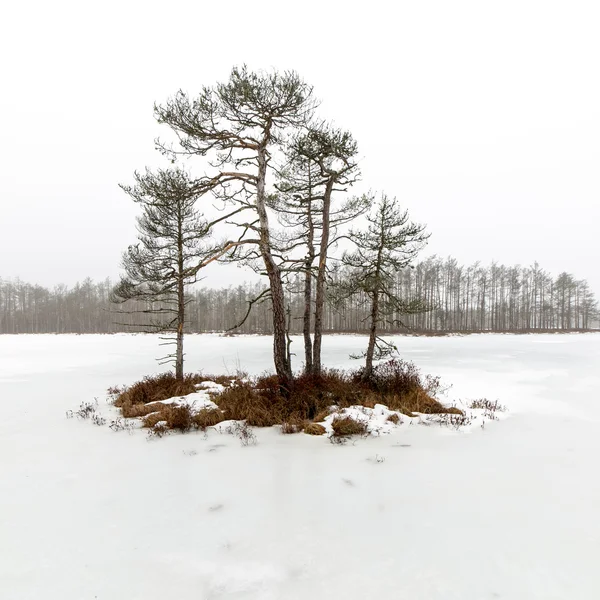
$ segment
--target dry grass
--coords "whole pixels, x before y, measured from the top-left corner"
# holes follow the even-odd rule
[[[393,424],[397,424],[400,422],[400,418],[397,414],[393,413],[394,414],[390,414],[387,418],[387,421],[393,423]]]
[[[136,404],[134,405],[126,404],[121,407],[122,416],[128,418],[137,418],[144,417],[152,413],[163,410],[166,405],[161,402],[154,402],[146,404]]]
[[[166,411],[166,416],[167,426],[171,429],[183,432],[189,431],[192,427],[193,423],[193,417],[189,406],[185,405],[171,405]]]
[[[147,415],[143,420],[143,427],[152,429],[156,427],[158,423],[164,422],[166,427],[170,430],[176,430],[184,432],[194,429],[198,429],[203,431],[207,428],[216,425],[224,420],[222,412],[216,409],[203,409],[194,414],[188,405],[168,405],[162,404],[162,409]]]
[[[283,422],[286,416],[281,409],[282,402],[277,401],[277,397],[274,402],[270,394],[264,394],[257,388],[257,384],[253,384],[249,382],[237,382],[213,398],[228,420],[245,420],[249,426],[268,427]]]
[[[296,415],[292,415],[285,421],[281,425],[281,432],[284,434],[292,434],[301,432],[307,424],[305,420],[300,417]]]
[[[183,432],[189,431],[194,425],[193,416],[189,406],[185,405],[163,405],[163,407],[159,412],[155,412],[146,416],[143,421],[143,427],[154,428],[159,422],[166,422],[166,427],[171,430],[177,430]]]
[[[325,421],[325,420],[331,413],[330,407],[326,409],[322,410],[314,417],[313,422],[315,423],[319,423]]]
[[[203,431],[209,427],[213,427],[224,420],[223,414],[220,410],[214,409],[202,409],[192,417],[193,422],[195,426],[199,429]]]
[[[435,377],[423,377],[417,367],[411,362],[393,359],[375,366],[371,376],[367,378],[361,369],[354,374],[354,383],[363,385],[370,393],[371,402],[375,394],[378,403],[386,405],[390,409],[411,416],[416,412],[428,414],[455,413],[458,409],[446,407],[434,398],[442,389],[440,379]],[[459,410],[457,414],[463,414]]]
[[[158,375],[146,377],[142,380],[128,387],[120,388],[113,387],[108,390],[109,395],[116,395],[114,405],[120,407],[131,405],[146,404],[186,395],[196,391],[196,385],[208,381],[213,381],[227,386],[236,378],[228,376],[214,376],[198,374],[185,374],[183,381],[178,381],[172,373],[164,373]]]
[[[383,403],[391,410],[395,410],[409,416],[414,416],[414,413],[435,414],[448,412],[452,409],[445,407],[439,402],[432,397],[423,389],[416,388],[404,394],[392,394],[386,397]]]
[[[332,421],[333,437],[344,437],[354,435],[365,435],[367,432],[367,426],[365,422],[356,420],[349,416],[336,416]]]
[[[162,421],[166,421],[166,415],[162,412],[156,412],[146,416],[142,422],[142,427],[147,428],[154,428],[158,423]]]
[[[324,426],[317,423],[309,423],[305,425],[303,432],[309,435],[314,435],[318,436],[326,433],[326,430]]]
[[[262,427],[281,425],[283,433],[295,433],[307,429],[309,423],[322,422],[330,413],[333,405],[340,411],[353,405],[359,405],[372,408],[378,403],[388,406],[392,410],[411,416],[415,413],[463,415],[460,410],[443,406],[435,397],[441,387],[438,378],[423,377],[413,363],[394,360],[377,365],[369,378],[361,371],[347,372],[335,370],[325,370],[319,376],[303,374],[295,378],[285,389],[276,375],[270,375],[242,381],[233,377],[194,375],[187,375],[183,382],[177,382],[171,373],[147,378],[127,388],[112,391],[116,396],[115,405],[121,408],[124,417],[144,417],[144,427],[152,427],[164,420],[168,427],[182,431],[199,428],[203,430],[225,420],[244,421],[247,426]],[[161,400],[186,395],[197,390],[196,385],[205,381],[215,381],[226,386],[223,392],[210,394],[219,410],[206,409],[193,416],[189,408],[161,404]],[[340,436],[360,434],[365,431],[361,424],[349,425],[354,433],[333,433]],[[336,417],[337,429],[343,428],[346,417]]]

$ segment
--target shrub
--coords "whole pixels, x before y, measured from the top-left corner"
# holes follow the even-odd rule
[[[361,383],[378,396],[378,401],[389,408],[410,416],[415,412],[430,414],[450,413],[457,414],[463,414],[458,409],[446,407],[434,398],[442,389],[439,377],[422,377],[420,370],[411,362],[394,359],[376,365],[370,377],[366,377],[362,368],[354,373],[354,382]]]
[[[501,405],[498,400],[492,402],[492,401],[483,398],[481,399],[474,400],[469,404],[469,408],[474,409],[482,409],[486,411],[493,412],[503,412],[507,410],[505,406]]]
[[[240,441],[242,446],[256,445],[257,441],[256,437],[253,432],[250,428],[247,423],[243,422],[235,422],[226,429],[228,434],[235,435]]]
[[[78,418],[83,419],[87,419],[92,417],[95,414],[98,404],[96,399],[93,403],[89,402],[85,402],[81,403],[79,409],[74,413]]]
[[[440,424],[440,426],[445,426],[451,429],[459,430],[461,427],[470,425],[473,420],[470,415],[466,415],[460,411],[456,413],[437,414],[429,418],[431,422],[436,422]]]

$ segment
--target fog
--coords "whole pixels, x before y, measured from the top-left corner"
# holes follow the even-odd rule
[[[66,1],[14,3],[4,8],[0,49],[4,57],[0,103],[2,117],[0,275],[48,285],[118,275],[120,254],[135,238],[135,206],[117,185],[131,181],[133,170],[163,163],[154,148],[154,137],[166,134],[153,120],[153,102],[162,102],[181,88],[191,93],[226,78],[233,65],[244,63],[255,69],[295,69],[315,87],[322,116],[353,132],[360,146],[363,189],[382,190],[399,198],[415,220],[426,223],[432,235],[426,254],[454,255],[462,264],[477,261],[527,265],[537,260],[554,275],[564,270],[586,279],[600,292],[600,273],[596,267],[599,244],[596,229],[600,218],[598,166],[600,159],[600,86],[596,71],[600,47],[597,4],[589,2],[553,3],[525,1],[496,4],[460,1],[454,2],[384,3],[259,3],[142,2],[87,4]],[[251,277],[246,271],[214,269],[203,283],[218,286]]]

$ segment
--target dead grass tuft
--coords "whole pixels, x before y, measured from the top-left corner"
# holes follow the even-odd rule
[[[388,421],[394,424],[398,424],[400,421],[400,417],[395,413],[388,415],[387,421]]]
[[[332,421],[333,437],[344,437],[354,435],[363,435],[367,433],[367,426],[365,422],[359,421],[354,419],[350,416],[336,416]]]
[[[165,410],[167,425],[170,429],[177,430],[183,432],[189,431],[192,427],[193,423],[193,417],[189,406],[185,405],[172,405]]]
[[[271,394],[263,392],[257,388],[258,384],[253,384],[249,382],[239,382],[225,389],[222,393],[214,396],[214,400],[222,411],[227,420],[245,420],[249,426],[267,427],[283,421],[285,416],[280,411],[280,403],[276,401],[277,397],[273,398]]]
[[[128,404],[121,406],[121,411],[124,418],[137,418],[144,417],[152,413],[163,410],[167,406],[161,402],[154,402],[146,404],[136,404],[134,405]]]
[[[224,420],[223,414],[220,410],[214,409],[202,409],[192,417],[193,422],[195,426],[199,429],[203,431],[209,427],[213,427]]]
[[[156,426],[156,424],[162,421],[166,421],[165,415],[161,412],[155,412],[145,417],[142,422],[142,428],[152,428]]]
[[[304,428],[304,433],[317,436],[325,434],[326,430],[324,426],[317,423],[307,423]]]
[[[284,434],[292,434],[301,432],[306,426],[306,421],[300,417],[296,415],[292,415],[285,421],[281,425],[281,432]]]
[[[177,430],[183,432],[189,431],[194,425],[193,415],[189,406],[185,405],[164,405],[160,411],[147,415],[143,421],[143,427],[152,428],[156,427],[160,422],[165,422],[165,426],[169,429]]]

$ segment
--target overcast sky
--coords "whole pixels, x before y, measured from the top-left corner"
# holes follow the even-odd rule
[[[364,186],[399,197],[414,219],[427,224],[432,236],[425,254],[452,255],[464,264],[476,261],[528,265],[536,261],[555,274],[565,270],[587,279],[600,296],[600,68],[599,2],[419,0],[388,2],[203,2],[73,2],[15,1],[3,7],[0,28],[2,133],[0,147],[0,275],[47,285],[118,276],[121,252],[135,240],[135,205],[117,186],[131,181],[133,170],[161,163],[152,140],[164,131],[153,120],[153,102],[161,102],[181,88],[191,93],[227,77],[232,66],[246,63],[253,69],[295,69],[312,85],[321,101],[320,114],[354,133],[360,147]],[[215,287],[233,280],[215,271],[204,283]]]

